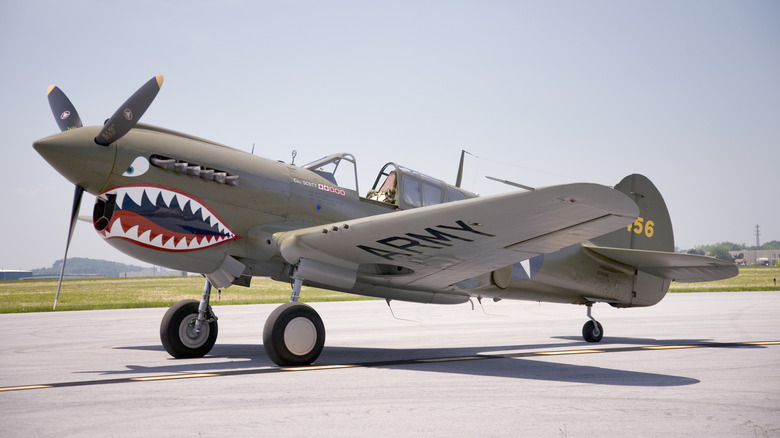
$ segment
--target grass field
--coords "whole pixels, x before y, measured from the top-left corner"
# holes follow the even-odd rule
[[[670,292],[700,292],[723,291],[756,291],[779,290],[773,280],[774,279],[780,280],[780,267],[754,267],[740,267],[740,272],[738,276],[730,279],[713,282],[699,283],[671,283]]]
[[[64,280],[56,311],[155,307],[167,307],[183,299],[199,299],[205,280],[201,277],[155,277],[130,279],[113,278],[74,280]],[[57,280],[26,280],[18,281],[0,282],[0,313],[11,313],[51,311],[57,287]],[[291,292],[290,284],[277,282],[263,278],[254,278],[250,288],[234,286],[220,292],[216,289],[212,290],[211,305],[282,303],[289,301]],[[301,291],[302,301],[339,301],[367,299],[366,297],[305,287]]]
[[[156,278],[124,279],[115,278],[76,280],[64,280],[57,311],[153,307],[167,307],[183,299],[199,299],[204,280],[200,277],[158,277]],[[21,281],[0,282],[0,313],[11,313],[51,311],[57,286],[57,280],[29,280]],[[742,267],[738,277],[722,281],[705,283],[673,283],[670,292],[750,291],[778,290],[772,280],[780,277],[780,267]],[[213,289],[211,305],[282,303],[289,301],[291,285],[261,278],[254,278],[251,288],[232,287],[219,293]],[[304,287],[302,291],[302,302],[357,300],[369,299],[361,296]]]

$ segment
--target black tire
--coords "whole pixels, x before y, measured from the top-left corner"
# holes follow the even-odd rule
[[[163,346],[168,353],[175,358],[197,358],[205,356],[212,348],[216,341],[218,333],[218,325],[216,320],[202,325],[200,333],[196,335],[192,329],[198,316],[199,300],[183,300],[170,307],[162,319],[160,329],[160,337]]]
[[[324,346],[325,340],[325,330],[324,325],[320,317],[314,309],[305,304],[294,302],[289,302],[275,309],[270,315],[266,321],[263,332],[263,343],[267,354],[272,361],[280,366],[299,366],[311,364],[318,358]]]
[[[603,328],[601,324],[597,322],[595,324],[591,319],[584,324],[582,331],[582,335],[586,342],[600,342],[603,336]]]

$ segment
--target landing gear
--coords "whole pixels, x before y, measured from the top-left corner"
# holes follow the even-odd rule
[[[281,366],[298,366],[311,364],[318,358],[323,348],[325,340],[325,332],[324,325],[320,317],[314,309],[304,303],[290,302],[275,309],[268,318],[265,324],[263,334],[263,343],[267,354],[274,363]]]
[[[592,303],[587,305],[587,315],[590,320],[584,324],[582,331],[582,335],[585,341],[594,343],[601,341],[604,332],[601,324],[592,317],[591,312]]]
[[[205,356],[212,348],[216,341],[218,333],[218,326],[217,319],[208,303],[210,296],[211,284],[206,280],[201,301],[191,300],[183,300],[170,307],[161,321],[160,334],[162,345],[169,354],[175,358],[196,358]]]
[[[266,321],[263,332],[263,343],[266,353],[273,362],[281,366],[298,366],[311,364],[318,358],[323,348],[325,340],[325,329],[322,320],[315,310],[306,304],[297,303],[303,279],[297,275],[297,268],[292,277],[294,281],[291,302],[284,304],[273,311]]]

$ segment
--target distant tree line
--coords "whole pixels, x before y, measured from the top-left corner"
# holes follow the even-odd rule
[[[75,257],[67,259],[65,273],[73,275],[95,275],[105,277],[118,277],[120,273],[129,272],[137,272],[142,270],[142,267],[109,261]],[[34,276],[59,275],[62,268],[62,259],[54,262],[53,266],[46,268],[32,269]]]
[[[780,241],[774,240],[763,244],[759,247],[754,246],[747,246],[743,244],[738,244],[731,242],[724,242],[708,245],[701,245],[683,252],[690,254],[709,255],[724,260],[733,261],[733,258],[728,251],[757,250],[771,250],[780,249]]]

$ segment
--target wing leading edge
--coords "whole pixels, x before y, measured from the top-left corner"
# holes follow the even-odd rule
[[[633,222],[638,214],[638,208],[632,200],[616,190],[595,184],[579,183],[537,189],[533,192],[513,192],[351,220],[275,234],[274,239],[284,259],[304,269],[303,277],[311,281],[349,290],[359,277],[362,283],[422,290],[444,290],[461,281],[610,232]]]

